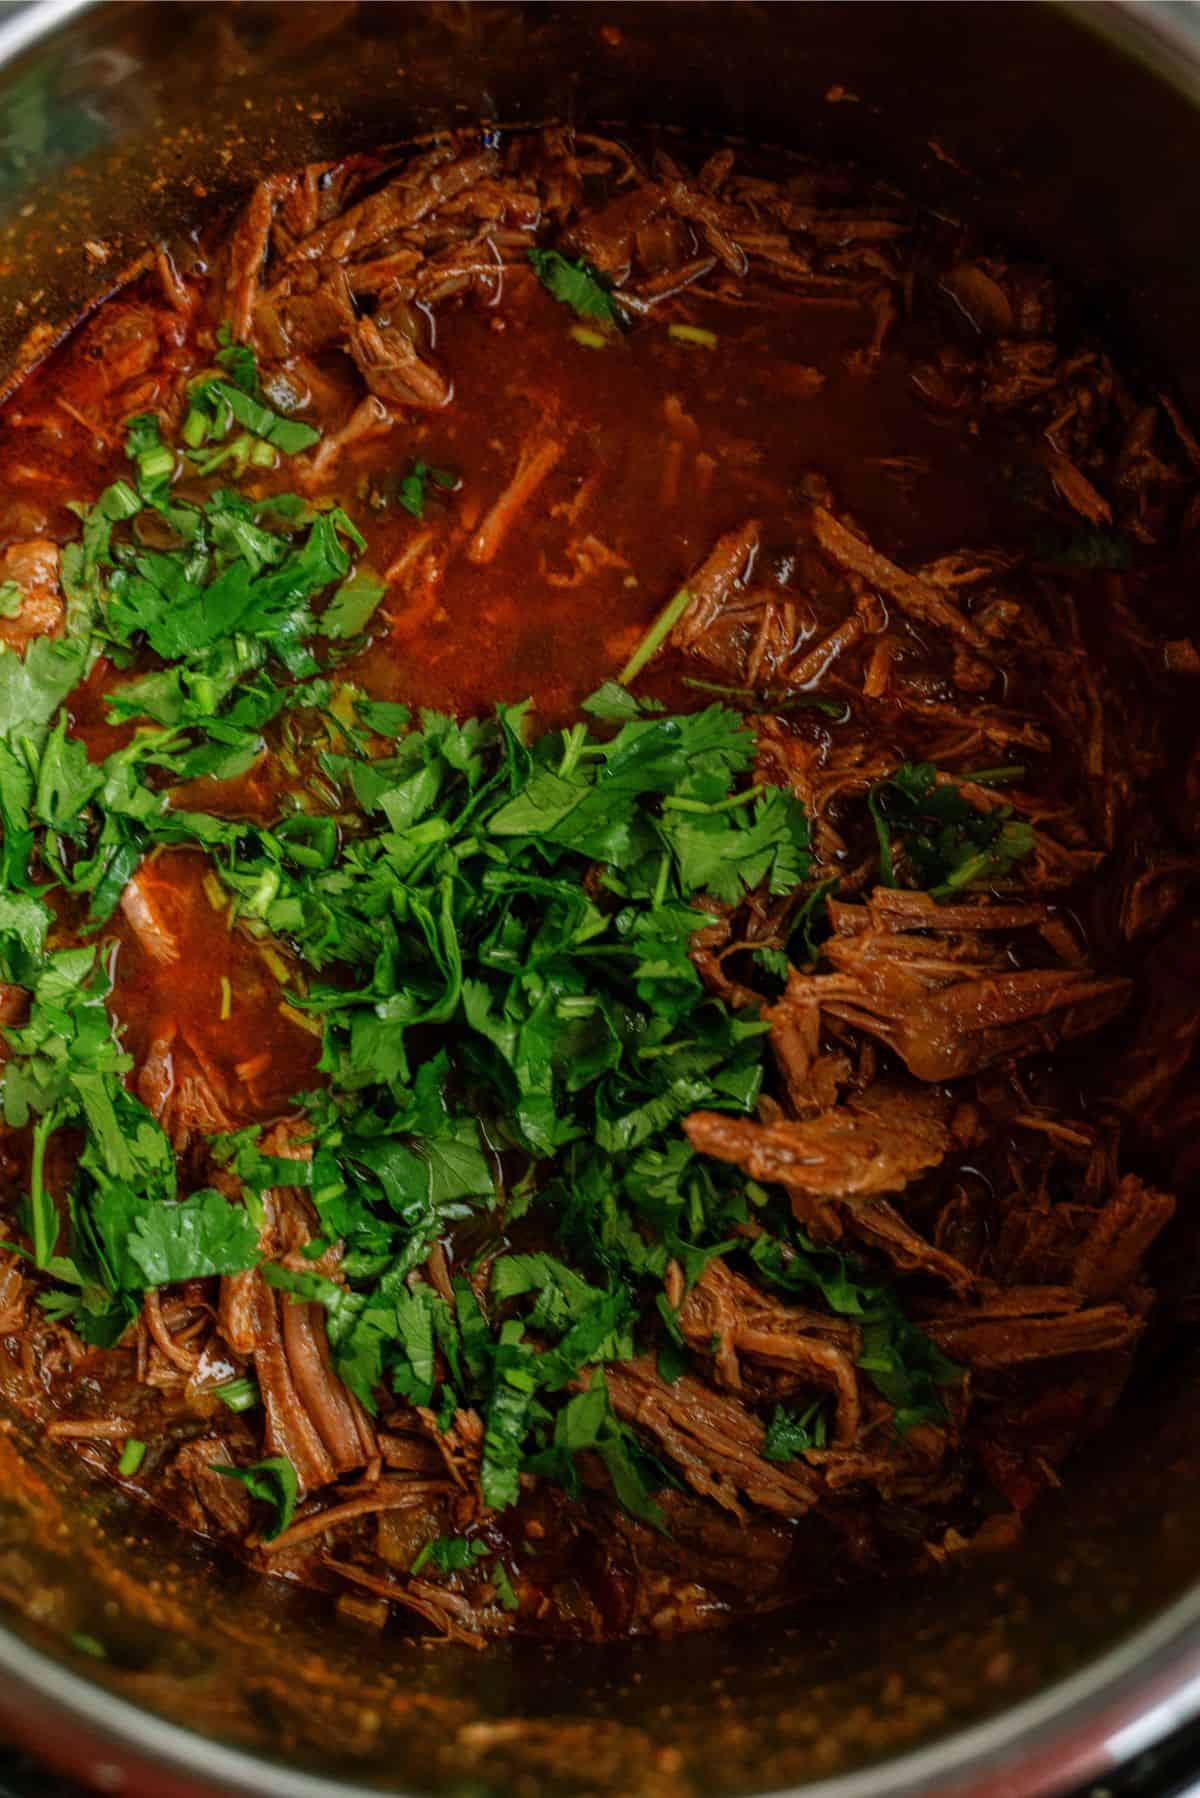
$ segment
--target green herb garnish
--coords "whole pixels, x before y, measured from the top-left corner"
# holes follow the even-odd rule
[[[213,1388],[213,1393],[231,1412],[240,1413],[253,1409],[259,1405],[261,1401],[259,1389],[255,1380],[249,1377],[240,1377]]]
[[[796,1415],[780,1404],[776,1406],[768,1425],[762,1451],[764,1458],[775,1462],[786,1463],[807,1450],[824,1448],[827,1442],[828,1424],[824,1400],[816,1400],[801,1415]]]
[[[131,1436],[125,1443],[117,1467],[118,1474],[122,1477],[129,1478],[134,1476],[139,1470],[147,1452],[147,1443]]]
[[[880,882],[889,887],[897,885],[896,846],[898,841],[919,884],[935,898],[944,899],[968,887],[1005,879],[1015,864],[1033,852],[1034,836],[1030,824],[1014,819],[1007,806],[986,812],[976,810],[952,781],[939,781],[933,764],[901,763],[892,776],[870,789],[867,802],[879,845]]]
[[[289,1527],[294,1517],[298,1496],[298,1479],[295,1469],[286,1458],[277,1456],[264,1459],[245,1468],[213,1463],[212,1471],[243,1484],[252,1498],[271,1507],[273,1514],[272,1522],[263,1532],[264,1541],[273,1541]]]
[[[466,1571],[491,1552],[486,1543],[477,1539],[441,1536],[425,1544],[413,1562],[410,1571],[415,1577],[429,1562],[443,1574]]]
[[[443,490],[452,490],[457,484],[457,477],[452,473],[418,460],[413,462],[396,489],[397,503],[417,519],[423,519],[427,500],[426,488],[429,481]]]
[[[571,260],[556,249],[529,248],[528,257],[542,284],[555,299],[569,306],[581,317],[598,320],[618,328],[623,322],[615,297],[595,269],[583,259]]]

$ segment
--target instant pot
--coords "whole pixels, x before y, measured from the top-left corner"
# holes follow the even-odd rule
[[[483,1653],[355,1630],[321,1598],[234,1565],[102,1486],[0,1411],[0,1728],[98,1790],[145,1798],[345,1798],[372,1792],[506,1798],[799,1793],[811,1798],[1050,1794],[1102,1777],[1200,1712],[1200,1358],[1183,1325],[1153,1335],[1114,1423],[1072,1465],[1017,1550],[888,1588],[867,1587],[723,1634],[604,1646],[495,1645]],[[1076,287],[1122,355],[1150,381],[1166,371],[1200,417],[1200,9],[1156,4],[729,4],[354,3],[102,4],[49,0],[0,17],[0,389],[48,350],[77,315],[129,278],[149,242],[175,241],[235,202],[262,171],[473,122],[649,126],[733,137],[859,163],[934,210],[967,217],[1009,247],[1044,260]],[[1179,1253],[1196,1252],[1185,1221]]]

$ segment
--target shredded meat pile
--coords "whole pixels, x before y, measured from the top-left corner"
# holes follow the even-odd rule
[[[594,1636],[699,1627],[883,1568],[913,1567],[1012,1539],[1031,1503],[1118,1401],[1154,1311],[1153,1248],[1195,1163],[1198,930],[1187,903],[1200,871],[1200,755],[1186,726],[1200,655],[1179,619],[1200,518],[1200,448],[1171,399],[1140,396],[1100,346],[1055,332],[1059,296],[1044,270],[980,254],[960,230],[821,170],[765,170],[724,147],[700,161],[559,129],[502,139],[468,133],[407,152],[268,175],[202,266],[166,252],[9,401],[1,439],[0,584],[11,583],[0,639],[18,649],[64,628],[58,550],[78,526],[66,505],[100,490],[124,419],[146,407],[177,421],[224,324],[259,357],[265,397],[323,429],[287,480],[356,511],[389,592],[359,676],[372,692],[457,706],[529,689],[552,721],[619,668],[671,590],[688,595],[643,689],[681,707],[733,693],[757,730],[757,782],[794,793],[808,810],[816,872],[800,891],[714,907],[691,957],[712,995],[766,1019],[773,1075],[752,1116],[697,1109],[683,1125],[693,1149],[786,1199],[804,1240],[897,1294],[905,1315],[962,1374],[944,1387],[945,1417],[904,1428],[870,1370],[872,1320],[754,1272],[755,1223],[698,1271],[673,1260],[663,1290],[690,1367],[673,1379],[650,1351],[605,1369],[613,1410],[663,1471],[663,1531],[623,1511],[596,1456],[582,1458],[579,1494],[527,1474],[514,1512],[490,1514],[480,1491],[483,1419],[465,1407],[448,1417],[386,1393],[372,1418],[334,1372],[322,1305],[294,1300],[254,1271],[152,1291],[136,1324],[113,1348],[90,1348],[36,1305],[36,1280],[10,1251],[0,1277],[0,1376],[7,1394],[108,1476],[129,1436],[152,1445],[130,1484],[204,1535],[229,1540],[260,1565],[466,1643],[516,1629]],[[280,1077],[274,996],[236,1043],[189,995],[199,960],[226,953],[166,857],[131,878],[121,901],[116,1007],[136,1063],[131,1081],[197,1179],[239,1198],[236,1175],[205,1160],[208,1135],[266,1121],[265,1153],[304,1156],[304,1128],[280,1097],[314,1079],[311,1042],[293,1041],[294,1072]],[[901,763],[930,765],[980,816],[1001,815],[1028,833],[1003,874],[934,897],[899,840],[887,885],[867,804]],[[540,285],[526,252],[542,242],[588,264],[623,308],[628,334],[598,350]],[[259,1236],[264,1265],[346,1281],[305,1190],[268,1192]],[[212,1468],[283,1456],[299,1481],[295,1521],[269,1541],[247,1490]],[[416,520],[374,505],[388,476],[414,456],[463,470],[457,489]],[[429,1541],[470,1532],[512,1568],[513,1608],[481,1569],[414,1566]],[[783,1459],[765,1453],[770,1418],[821,1403],[825,1437]],[[203,802],[238,816],[269,804],[252,773]],[[408,1277],[451,1300],[452,1240]],[[253,1375],[262,1407],[227,1411],[214,1387]],[[3,1150],[13,1191],[26,1165],[10,1131]],[[487,1257],[469,1276],[488,1308]],[[81,706],[93,748],[107,728]]]

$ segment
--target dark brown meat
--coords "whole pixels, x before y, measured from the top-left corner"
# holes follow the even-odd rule
[[[819,1482],[796,1462],[782,1467],[762,1459],[763,1425],[748,1411],[688,1375],[671,1385],[661,1380],[649,1359],[616,1365],[606,1370],[611,1400],[618,1415],[644,1433],[679,1469],[693,1489],[740,1517],[742,1500],[785,1517],[798,1517],[810,1509],[819,1498]]]
[[[995,1370],[1066,1357],[1126,1348],[1138,1337],[1143,1327],[1142,1320],[1119,1305],[1106,1305],[1055,1317],[1002,1319],[932,1320],[928,1331],[949,1356],[980,1370]]]
[[[350,352],[371,392],[388,405],[422,408],[440,408],[451,402],[453,384],[421,357],[411,339],[402,330],[381,328],[374,319],[361,319],[351,326],[347,337]]]
[[[255,1320],[253,1362],[265,1414],[265,1441],[269,1454],[285,1456],[296,1470],[301,1495],[331,1483],[338,1470],[298,1392],[287,1353],[279,1311],[288,1301],[268,1288],[260,1275],[254,1274]]]
[[[934,1094],[880,1084],[843,1104],[805,1121],[762,1124],[720,1113],[696,1112],[684,1124],[691,1144],[702,1153],[738,1164],[754,1179],[781,1184],[791,1192],[814,1198],[851,1200],[902,1190],[917,1175],[941,1163],[950,1141],[945,1104]]]
[[[252,1508],[250,1497],[244,1485],[215,1471],[216,1467],[236,1464],[236,1457],[227,1437],[215,1435],[185,1444],[174,1454],[163,1475],[167,1489],[176,1494],[185,1520],[190,1527],[205,1535],[229,1536],[238,1541],[247,1535],[251,1524]]]
[[[700,1354],[712,1354],[719,1383],[738,1393],[745,1388],[739,1356],[758,1367],[782,1373],[787,1379],[774,1385],[779,1394],[792,1387],[828,1388],[836,1398],[835,1442],[848,1446],[858,1439],[861,1409],[855,1363],[862,1341],[854,1324],[781,1303],[764,1294],[717,1259],[708,1265],[698,1282],[684,1295],[682,1276],[674,1265],[668,1277],[667,1296],[678,1311],[679,1326],[690,1345]]]
[[[686,649],[694,645],[711,627],[736,585],[748,577],[760,539],[760,525],[752,520],[721,537],[708,557],[688,580],[689,603],[673,630],[671,640],[676,646]]]
[[[332,1369],[326,1332],[324,1308],[313,1303],[282,1302],[282,1340],[295,1395],[311,1419],[338,1475],[363,1464],[374,1450],[374,1438],[359,1407]]]
[[[474,154],[456,155],[454,148],[446,143],[412,160],[404,171],[377,192],[348,207],[344,212],[302,238],[290,255],[290,260],[312,260],[328,257],[337,262],[360,261],[364,251],[374,251],[382,243],[421,223],[429,214],[461,195],[465,190],[498,172],[499,164],[495,151],[485,149]]]
[[[1099,1214],[1078,1254],[1071,1280],[1080,1293],[1093,1302],[1114,1298],[1136,1278],[1146,1252],[1175,1212],[1175,1199],[1170,1195],[1147,1187],[1133,1174],[1124,1178],[1103,1211]]]
[[[1063,1041],[1097,1030],[1124,1009],[1133,988],[1127,978],[1095,974],[1083,967],[1013,969],[1002,947],[992,948],[978,932],[945,930],[934,936],[874,928],[867,911],[850,926],[842,912],[839,931],[825,947],[837,974],[818,977],[822,1010],[883,1040],[919,1079],[938,1083],[972,1074],[998,1060],[1049,1051]]]
[[[864,580],[877,591],[894,600],[904,612],[917,621],[945,629],[977,650],[987,649],[989,640],[970,622],[937,585],[906,572],[873,549],[869,543],[848,529],[824,505],[814,504],[811,513],[815,537],[822,550],[843,570]]]

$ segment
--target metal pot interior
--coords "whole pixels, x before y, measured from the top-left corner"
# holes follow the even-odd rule
[[[12,1633],[0,1632],[6,1722],[87,1772],[101,1759],[129,1771],[131,1792],[301,1791],[303,1769],[348,1782],[335,1789],[482,1794],[774,1792],[817,1781],[824,1792],[967,1789],[1047,1790],[1102,1765],[1121,1726],[1125,1742],[1191,1702],[1183,1683],[1200,1659],[1200,1595],[1160,1617],[1200,1573],[1200,1451],[1188,1426],[1193,1387],[1177,1341],[1150,1342],[1137,1383],[1110,1433],[1079,1460],[1017,1554],[904,1588],[870,1589],[738,1633],[611,1648],[495,1648],[483,1655],[334,1630],[325,1602],[214,1559],[6,1423],[0,1436],[0,1596]],[[1200,249],[1178,178],[1200,146],[1200,118],[1186,96],[1188,53],[1157,32],[1157,8],[1011,9],[1002,5],[547,5],[195,4],[116,4],[72,13],[0,72],[0,378],[34,358],[156,238],[183,231],[232,200],[260,170],[477,119],[655,122],[859,160],[933,205],[969,215],[1079,282],[1130,357],[1200,399],[1200,362],[1192,311]],[[98,1689],[197,1734],[164,1733],[118,1705],[99,1723]],[[266,1762],[223,1761],[203,1738],[246,1749]],[[109,1659],[91,1662],[70,1647],[82,1637],[103,1639]]]

